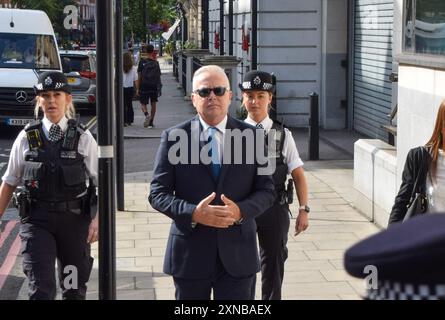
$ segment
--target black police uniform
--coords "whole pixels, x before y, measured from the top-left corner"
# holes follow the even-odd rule
[[[20,207],[22,221],[20,233],[22,243],[23,269],[29,280],[29,299],[54,299],[56,295],[55,264],[56,258],[58,265],[58,276],[62,292],[63,299],[85,299],[86,293],[86,283],[89,279],[92,267],[93,260],[90,256],[90,246],[87,242],[89,227],[92,218],[89,213],[91,196],[87,189],[86,180],[86,170],[82,155],[77,151],[80,135],[84,132],[84,128],[73,119],[69,119],[65,137],[57,141],[51,141],[45,137],[42,127],[42,123],[38,121],[25,127],[30,151],[25,152],[25,161],[23,177],[27,198],[20,200]],[[37,93],[50,90],[61,90],[71,92],[63,74],[56,72],[46,72],[39,77],[39,81],[35,88]]]
[[[277,197],[274,205],[256,219],[261,261],[262,300],[277,300],[281,299],[281,290],[284,274],[284,264],[288,256],[287,244],[290,221],[289,206],[287,200],[286,182],[288,169],[282,153],[285,139],[285,133],[283,125],[276,121],[274,121],[271,132],[275,130],[275,144],[276,148],[275,152],[269,152],[268,157],[275,157],[276,167],[273,177]],[[273,92],[272,76],[269,73],[255,70],[247,73],[240,87],[242,91],[255,90]],[[252,298],[255,294],[255,282],[252,289]]]
[[[410,219],[403,223],[395,224],[390,228],[358,242],[346,251],[344,257],[344,265],[347,272],[353,276],[366,279],[367,290],[364,299],[381,300],[445,300],[445,214],[425,214]]]

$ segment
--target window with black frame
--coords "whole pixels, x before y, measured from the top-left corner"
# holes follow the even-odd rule
[[[445,0],[405,0],[404,11],[404,50],[405,52],[422,54],[445,55]]]

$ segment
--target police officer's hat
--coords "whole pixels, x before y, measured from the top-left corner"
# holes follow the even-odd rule
[[[252,90],[267,91],[272,93],[274,87],[272,81],[272,75],[264,71],[252,70],[245,74],[242,84],[240,84],[240,89],[243,91]]]
[[[63,91],[71,95],[71,87],[68,83],[66,76],[62,73],[57,71],[47,71],[49,72],[44,72],[39,75],[38,82],[34,87],[35,93],[40,94],[41,92],[54,90],[55,91]]]
[[[378,233],[355,244],[345,252],[344,265],[347,272],[353,276],[366,279],[366,283],[369,285],[366,298],[390,300],[445,299],[445,214],[426,214],[409,220],[403,223],[392,225],[386,230]],[[376,287],[372,286],[372,273],[377,279]]]

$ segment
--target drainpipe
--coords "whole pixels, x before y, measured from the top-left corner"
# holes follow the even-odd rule
[[[229,2],[229,19],[228,24],[229,22],[228,29],[228,37],[229,51],[229,55],[233,56],[233,0],[228,0]]]
[[[202,49],[209,49],[209,1],[207,0],[203,0],[201,1],[202,5],[202,34],[203,32],[202,39]]]
[[[355,17],[354,0],[348,0],[348,4],[347,31],[347,39],[348,37],[347,46],[347,50],[348,54],[347,63],[347,101],[345,113],[345,124],[347,129],[352,130],[353,126],[353,88],[354,66],[354,31]]]
[[[258,27],[257,21],[258,5],[257,0],[251,0],[251,33],[252,37],[251,46],[251,70],[256,70],[257,68],[257,25]]]
[[[220,29],[219,33],[220,45],[220,54],[221,56],[224,55],[224,0],[220,0]]]

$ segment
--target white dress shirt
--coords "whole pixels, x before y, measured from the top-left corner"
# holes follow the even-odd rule
[[[287,164],[288,172],[290,175],[293,170],[299,167],[303,166],[303,162],[300,157],[294,140],[291,132],[286,128],[284,128],[285,134],[285,138],[284,138],[282,154],[284,158],[284,162]],[[257,123],[252,119],[248,116],[245,120],[245,122],[251,125],[256,126],[257,124],[261,124],[266,132],[268,133],[271,128],[272,128],[273,122],[268,116],[259,123]]]
[[[26,132],[22,130],[14,142],[10,155],[7,169],[2,178],[5,183],[14,187],[23,184],[22,176],[23,176],[25,160],[25,154],[29,149],[28,141],[26,136]],[[95,185],[97,186],[98,182],[97,174],[98,167],[97,144],[90,131],[86,130],[79,138],[78,151],[84,158],[87,174],[86,179],[87,181],[88,177],[92,178]],[[49,130],[53,124],[45,116],[42,121],[42,129],[47,139],[49,136]],[[66,132],[68,125],[68,119],[64,116],[59,122],[58,124],[64,133]]]
[[[220,163],[224,163],[222,161],[222,156],[224,151],[223,149],[224,143],[221,143],[224,141],[224,137],[226,129],[227,119],[227,114],[222,121],[218,124],[216,126],[212,126],[208,125],[199,115],[199,120],[203,128],[202,134],[205,136],[202,136],[201,140],[208,141],[209,135],[209,129],[210,127],[214,127],[218,129],[216,133],[215,132],[215,136],[217,143],[218,150],[218,154],[220,157]]]

